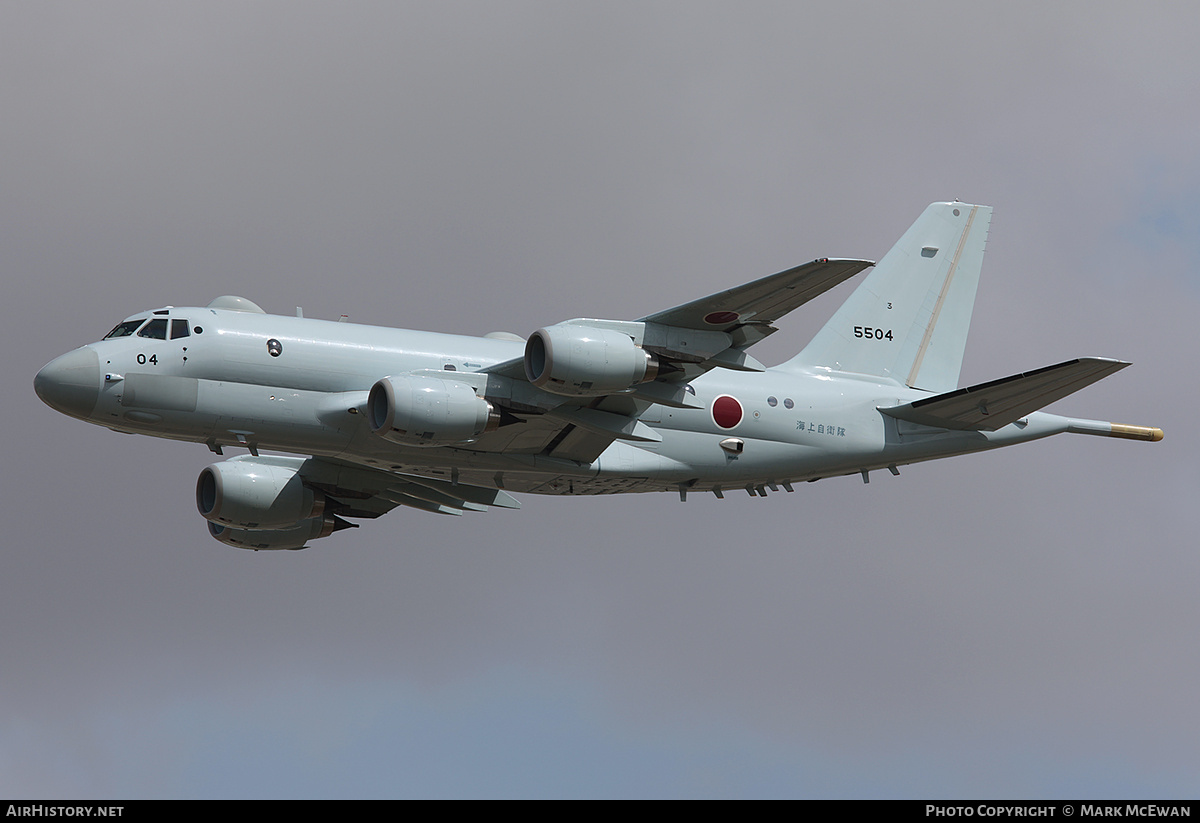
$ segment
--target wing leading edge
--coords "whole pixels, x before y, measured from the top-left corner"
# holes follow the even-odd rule
[[[823,258],[642,318],[634,323],[591,320],[569,321],[627,327],[641,338],[636,341],[651,350],[658,349],[669,359],[674,355],[685,362],[706,365],[705,372],[713,367],[745,368],[748,362],[741,356],[745,349],[777,330],[773,324],[788,313],[875,264],[870,260]],[[701,332],[722,332],[731,335],[731,344],[707,357],[690,357],[658,340],[670,335],[653,333],[660,328]],[[482,370],[487,373],[516,378],[525,378],[523,359],[516,358]],[[749,370],[761,369],[750,364]]]
[[[700,330],[715,330],[735,334],[739,328],[751,325],[762,334],[742,345],[749,345],[774,331],[772,324],[788,313],[874,264],[866,260],[822,258],[803,265],[642,318],[642,322]]]

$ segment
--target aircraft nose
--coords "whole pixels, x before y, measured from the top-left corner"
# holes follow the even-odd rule
[[[99,394],[100,373],[98,356],[94,350],[85,347],[72,351],[53,360],[39,371],[34,380],[35,391],[46,404],[67,415],[86,419],[95,408]]]

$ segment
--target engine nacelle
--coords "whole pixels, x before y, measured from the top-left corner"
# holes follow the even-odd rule
[[[338,520],[330,514],[305,520],[288,528],[261,530],[253,530],[232,528],[209,520],[208,526],[210,533],[214,538],[228,545],[250,550],[297,550],[305,548],[306,541],[328,537],[337,528]]]
[[[630,337],[620,332],[567,323],[543,328],[533,333],[527,341],[524,359],[526,376],[534,386],[556,394],[571,396],[591,396],[623,391],[637,384],[652,380],[658,375],[659,365],[656,358],[636,345]]]
[[[417,375],[401,375],[380,379],[371,389],[367,404],[368,420],[374,433],[390,441],[407,445],[426,446],[446,445],[468,441],[500,426],[500,416],[490,403],[476,395],[472,387],[463,382]]]
[[[320,518],[325,509],[325,494],[305,486],[296,468],[255,461],[237,459],[207,466],[199,476],[196,489],[197,508],[202,515],[211,522],[243,529],[289,529],[311,518]]]

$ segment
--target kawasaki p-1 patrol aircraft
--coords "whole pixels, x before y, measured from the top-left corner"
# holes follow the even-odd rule
[[[247,299],[224,296],[204,307],[164,308],[131,316],[102,339],[64,355],[42,368],[34,382],[39,397],[62,413],[119,431],[204,443],[219,456],[227,446],[249,450],[201,471],[195,500],[214,538],[248,549],[296,549],[350,525],[348,518],[375,518],[400,505],[446,514],[520,506],[510,492],[575,495],[657,491],[766,494],[805,481],[882,469],[1014,444],[1066,432],[1156,441],[1162,430],[1052,415],[1037,410],[1130,364],[1112,359],[1082,358],[961,389],[958,380],[992,209],[950,202],[931,204],[801,353],[769,370],[748,353],[784,315],[874,264],[869,261],[825,258],[638,320],[573,319],[536,330],[527,340],[505,333],[466,337],[268,314]]]

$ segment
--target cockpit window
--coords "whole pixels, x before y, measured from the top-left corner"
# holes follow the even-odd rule
[[[170,339],[177,339],[189,336],[188,320],[175,318],[171,320],[171,324]]]
[[[109,339],[125,337],[132,335],[143,322],[145,318],[127,321],[120,324],[107,334],[103,339]]]
[[[145,325],[138,333],[139,337],[165,340],[167,335],[167,320],[164,318],[155,318]]]

